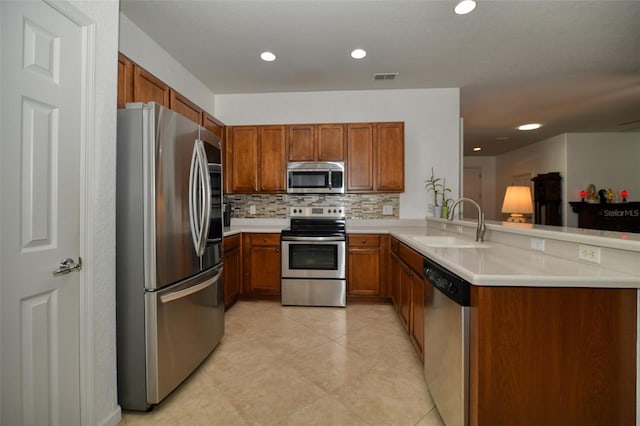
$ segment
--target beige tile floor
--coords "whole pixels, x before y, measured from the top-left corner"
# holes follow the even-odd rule
[[[149,413],[123,412],[122,425],[152,424],[157,425],[400,425],[443,426],[442,421],[426,388],[421,363],[391,305],[350,305],[346,308],[283,307],[278,302],[258,301],[240,301],[227,312],[225,335],[211,356],[175,392]]]

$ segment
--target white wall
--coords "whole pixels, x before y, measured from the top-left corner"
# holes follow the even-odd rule
[[[125,55],[168,85],[211,114],[215,114],[214,94],[159,45],[123,14],[120,14],[120,27],[119,50]]]
[[[532,176],[552,172],[559,172],[563,180],[562,185],[562,202],[563,208],[562,213],[563,223],[566,223],[567,213],[567,200],[565,179],[567,174],[567,155],[566,150],[567,142],[567,135],[563,134],[548,139],[496,157],[496,214],[499,221],[508,216],[500,214],[504,195],[507,186],[513,183],[513,176],[532,172]]]
[[[96,49],[94,82],[95,94],[95,114],[93,118],[95,126],[92,175],[93,187],[89,188],[92,216],[87,218],[92,246],[84,248],[91,257],[85,261],[89,275],[87,279],[92,302],[90,308],[93,313],[92,322],[86,325],[93,330],[93,353],[90,382],[92,393],[89,397],[93,402],[90,413],[83,413],[83,419],[89,414],[92,424],[116,424],[120,418],[120,409],[117,403],[115,316],[115,191],[117,72],[118,26],[119,4],[117,0],[86,1],[73,0],[72,4],[96,23]]]
[[[611,188],[614,192],[625,189],[630,193],[629,201],[640,201],[640,174],[637,167],[640,163],[640,133],[629,133],[572,133],[567,135],[567,174],[563,178],[563,186],[566,190],[566,201],[579,201],[579,194],[581,190],[585,190],[588,184],[593,183],[598,190]],[[570,212],[567,225],[577,227],[577,215]]]
[[[430,176],[432,166],[437,176],[446,178],[447,186],[452,189],[451,198],[457,198],[460,192],[459,88],[441,89],[352,91],[215,95],[215,116],[228,125],[255,124],[282,124],[340,122],[405,121],[405,192],[400,197],[400,218],[424,218],[426,214],[427,194],[423,181]]]
[[[476,167],[480,169],[481,175],[481,199],[479,202],[485,214],[486,220],[498,220],[499,216],[496,209],[496,157],[480,156],[476,157],[468,156],[463,158],[463,167]],[[463,189],[462,195],[468,196]]]

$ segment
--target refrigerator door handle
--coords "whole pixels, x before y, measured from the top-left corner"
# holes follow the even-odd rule
[[[199,250],[199,238],[201,222],[198,217],[198,205],[197,200],[198,182],[199,174],[197,169],[199,168],[198,155],[198,150],[196,146],[194,146],[190,167],[189,182],[189,216],[190,228],[195,251],[198,256],[200,255]]]
[[[201,216],[201,221],[198,250],[198,253],[201,257],[205,251],[208,234],[211,215],[211,184],[210,180],[208,162],[205,149],[202,140],[196,139],[195,144],[196,150],[197,148],[200,164],[200,176],[202,193],[202,197],[201,201],[202,205]]]
[[[183,298],[200,291],[212,285],[219,280],[222,274],[223,268],[224,267],[220,267],[217,274],[212,278],[194,286],[184,289],[173,292],[160,296],[160,301],[163,303],[167,303],[179,299]]]
[[[192,237],[196,254],[201,257],[204,253],[209,229],[209,224],[211,213],[211,192],[210,179],[208,169],[208,164],[203,142],[197,138],[194,143],[190,172],[189,185],[189,207],[190,225]]]

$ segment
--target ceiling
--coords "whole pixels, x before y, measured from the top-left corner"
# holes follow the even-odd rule
[[[433,88],[459,87],[461,91],[461,114],[464,119],[465,155],[495,155],[566,132],[640,131],[640,1],[604,0],[477,0],[478,6],[470,15],[454,15],[455,0],[359,0],[260,0],[182,1],[121,0],[121,11],[216,94],[304,91]],[[518,124],[538,122],[544,125],[541,129],[525,132],[514,129]],[[354,61],[349,54],[354,48],[364,48],[368,53],[364,59]],[[268,63],[259,59],[259,54],[266,50],[274,52],[278,60]],[[395,80],[373,80],[374,73],[399,73]],[[479,154],[472,154],[472,146],[483,146]]]

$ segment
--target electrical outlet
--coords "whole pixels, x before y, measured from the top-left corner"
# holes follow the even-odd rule
[[[383,215],[393,215],[393,205],[383,205]]]
[[[254,205],[250,205],[249,208],[249,214],[256,214],[256,206]]]
[[[457,233],[459,234],[463,234],[463,227],[459,225],[456,228]]]
[[[536,238],[531,238],[530,243],[530,248],[534,250],[540,251],[544,251],[545,249],[545,241],[544,239]]]
[[[600,257],[601,253],[600,247],[591,246],[587,245],[578,245],[578,258],[582,260],[599,264],[601,261]]]

